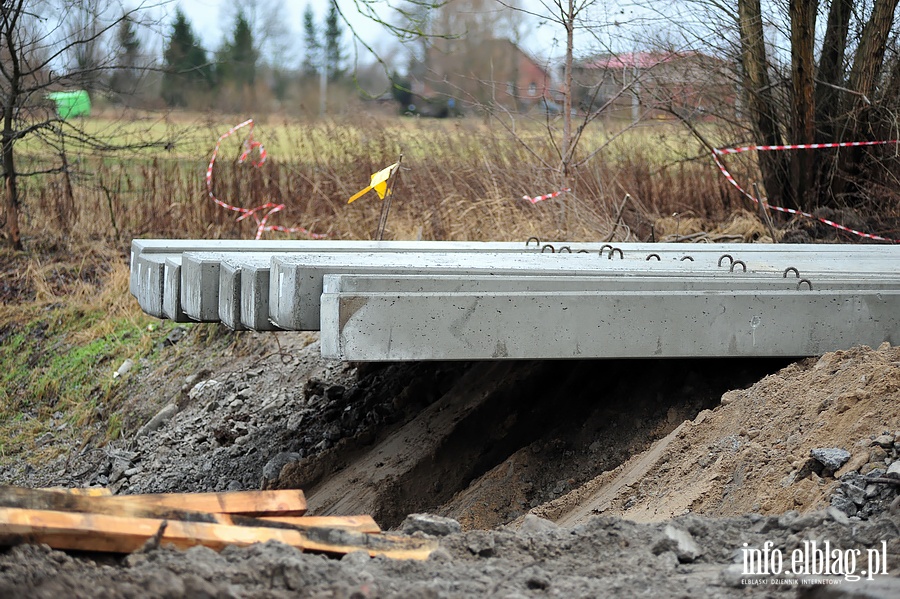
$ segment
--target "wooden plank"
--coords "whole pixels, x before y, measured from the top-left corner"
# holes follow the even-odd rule
[[[67,490],[35,489],[7,486],[0,486],[0,506],[13,508],[100,514],[112,516],[151,518],[255,527],[266,527],[286,529],[295,528],[337,528],[365,533],[381,531],[371,516],[325,517],[285,516],[270,516],[262,518],[240,515],[178,509],[164,505],[180,497],[192,499],[192,494],[179,494],[132,496],[84,496],[71,493]],[[224,503],[226,508],[248,504],[228,500],[235,494],[227,493],[229,497]],[[149,498],[164,497],[163,505],[155,505],[153,501],[145,501]],[[271,502],[267,504],[256,503],[257,507],[273,507]],[[197,505],[203,502],[187,501],[181,503]],[[217,494],[202,494],[210,497]]]
[[[98,513],[113,516],[154,518],[161,519],[232,524],[229,516],[205,512],[197,512],[163,506],[147,505],[136,502],[124,502],[113,496],[103,496],[93,497],[71,494],[67,492],[7,486],[0,486],[0,506],[10,508],[85,513]]]
[[[86,513],[95,512],[112,515],[215,522],[210,518],[202,518],[197,514],[231,514],[249,516],[261,515],[270,516],[302,516],[306,511],[306,500],[301,490],[278,491],[255,491],[220,493],[196,493],[107,496],[88,497],[61,491],[46,490],[7,486],[0,486],[0,506],[16,508],[82,512]]]
[[[94,487],[90,488],[45,488],[40,490],[43,490],[61,492],[77,495],[92,497],[105,496],[111,496],[112,492],[108,488],[102,487]]]
[[[364,533],[378,533],[382,530],[370,515],[354,515],[352,516],[313,516],[291,517],[260,517],[255,520],[259,522],[281,523],[302,528],[339,528]]]
[[[303,516],[307,510],[306,500],[302,490],[268,490],[264,491],[244,491],[213,493],[184,493],[164,494],[120,495],[112,497],[114,501],[139,505],[169,507],[183,510],[252,516]]]
[[[159,543],[172,545],[182,550],[200,544],[218,551],[229,545],[242,547],[273,540],[307,551],[341,554],[363,550],[371,556],[380,555],[396,559],[426,559],[437,545],[431,540],[380,534],[363,534],[348,530],[315,528],[304,531],[292,529],[246,527],[202,522],[165,521],[160,519],[127,517],[93,514],[12,508],[0,508],[0,544],[45,543],[56,549],[61,549],[129,553],[138,550],[166,524]]]

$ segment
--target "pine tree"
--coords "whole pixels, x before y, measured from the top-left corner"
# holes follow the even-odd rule
[[[176,12],[168,45],[164,53],[165,71],[162,82],[162,97],[169,106],[187,106],[188,92],[195,89],[207,90],[210,83],[210,70],[205,51],[199,44],[186,17],[179,7]]]
[[[115,70],[110,77],[109,84],[111,90],[121,99],[128,96],[134,96],[139,78],[138,70],[140,55],[140,41],[137,35],[132,19],[123,15],[118,27],[116,38],[118,46]]]
[[[254,46],[253,35],[248,22],[242,10],[237,15],[232,39],[225,43],[219,53],[217,73],[219,84],[232,83],[240,87],[254,85],[259,51]]]
[[[328,76],[329,80],[334,81],[339,79],[344,76],[343,65],[345,60],[344,49],[341,38],[343,34],[343,30],[340,23],[336,2],[332,0],[325,21],[324,44],[325,64],[328,71]]]
[[[305,54],[302,65],[303,74],[307,77],[315,77],[321,65],[322,57],[322,45],[319,39],[319,32],[314,20],[314,15],[311,6],[307,3],[303,16],[303,25],[305,48]]]

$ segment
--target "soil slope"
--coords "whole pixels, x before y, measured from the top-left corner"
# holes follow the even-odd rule
[[[603,474],[567,496],[535,509],[535,513],[567,525],[583,521],[592,514],[616,515],[638,521],[657,521],[689,512],[719,516],[750,513],[777,514],[790,510],[807,511],[826,507],[841,475],[869,464],[883,468],[898,455],[893,447],[886,450],[873,440],[884,435],[896,438],[900,433],[900,348],[884,345],[876,350],[860,347],[797,362],[745,390],[733,390],[722,396],[722,405],[703,412],[618,468]],[[810,454],[815,448],[841,448],[852,455],[846,465],[835,473],[827,472]]]
[[[410,512],[429,512],[458,519],[464,531],[445,537],[433,558],[421,565],[354,555],[335,561],[273,545],[223,551],[154,549],[123,559],[71,555],[25,546],[0,551],[0,596],[314,597],[599,596],[620,593],[653,596],[846,596],[862,588],[871,598],[900,596],[900,521],[888,509],[898,486],[870,482],[900,468],[900,347],[857,348],[791,363],[769,360],[588,361],[353,365],[321,360],[315,336],[242,334],[203,347],[190,329],[160,352],[162,363],[139,364],[125,376],[137,407],[152,401],[157,414],[141,418],[140,427],[107,445],[82,444],[45,463],[12,463],[0,471],[1,481],[33,487],[103,485],[122,493],[293,487],[305,489],[315,514],[370,512],[384,528],[398,527]],[[886,580],[836,585],[785,583],[754,586],[740,572],[741,548],[771,542],[787,553],[809,540],[829,540],[834,547],[884,550],[889,568]],[[165,378],[166,362],[188,353],[208,351],[218,356],[188,378]],[[836,473],[811,456],[814,449],[847,450],[850,458]]]

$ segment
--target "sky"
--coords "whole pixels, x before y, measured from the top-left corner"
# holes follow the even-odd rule
[[[207,50],[214,50],[220,47],[225,34],[233,29],[234,0],[175,0],[168,13],[174,14],[174,5],[180,6],[188,18],[195,33],[200,36]],[[384,57],[391,56],[390,48],[397,48],[397,40],[380,25],[360,15],[353,0],[338,0],[338,5],[360,37]],[[287,58],[292,62],[301,60],[303,46],[302,35],[302,15],[308,3],[312,7],[317,23],[322,24],[331,0],[280,0],[287,15],[285,20],[293,34],[294,55]],[[539,25],[537,19],[526,17],[528,21],[524,25],[524,35],[520,45],[540,60],[560,53],[559,36],[551,27]],[[540,0],[520,0],[521,4],[536,11],[540,9]],[[362,64],[372,61],[363,48],[359,48],[359,59]],[[345,42],[349,46],[352,39],[347,31]],[[266,2],[260,2],[256,7],[266,7]]]
[[[175,4],[181,7],[190,22],[195,33],[200,36],[208,50],[216,49],[221,45],[224,35],[233,29],[233,2],[229,0],[175,0]],[[321,25],[331,0],[282,0],[283,7],[287,14],[285,20],[298,42],[297,46],[302,49],[302,23],[303,13],[308,3],[312,7],[315,17],[316,23]],[[377,44],[380,38],[386,37],[380,25],[360,16],[356,10],[352,0],[338,0],[338,4],[350,22],[360,35],[368,44]],[[264,7],[267,3],[261,2],[258,6]],[[347,40],[349,44],[349,34]]]

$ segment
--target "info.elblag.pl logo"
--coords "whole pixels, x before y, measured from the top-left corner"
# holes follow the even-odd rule
[[[802,546],[795,549],[786,557],[781,549],[775,548],[773,541],[766,541],[761,549],[749,547],[749,543],[743,543],[743,574],[750,576],[780,576],[784,575],[803,576],[841,576],[848,581],[857,581],[864,577],[868,580],[873,580],[876,575],[888,575],[887,554],[887,541],[882,541],[880,547],[868,548],[863,556],[863,550],[858,548],[843,550],[837,547],[832,547],[830,541],[819,542],[806,540]]]

